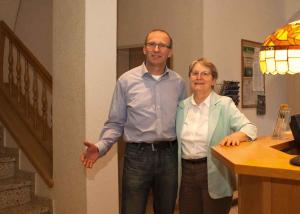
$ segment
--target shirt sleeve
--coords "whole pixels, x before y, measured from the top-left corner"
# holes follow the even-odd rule
[[[185,99],[186,99],[187,95],[186,87],[185,83],[181,78],[180,85],[180,91],[179,102]]]
[[[257,137],[257,128],[253,123],[248,120],[246,116],[242,113],[240,111],[236,106],[232,100],[231,101],[229,105],[229,106],[231,114],[230,115],[230,119],[231,129],[236,132],[236,131],[240,131],[246,134],[251,140],[255,140]]]
[[[102,156],[106,154],[107,152],[123,133],[125,123],[127,118],[126,107],[126,100],[125,91],[122,87],[121,82],[118,80],[116,85],[111,103],[110,110],[107,121],[105,123],[100,135],[98,143],[95,145],[97,146],[99,151],[99,155]]]

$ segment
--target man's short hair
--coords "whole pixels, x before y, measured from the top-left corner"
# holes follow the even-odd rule
[[[165,33],[168,37],[169,39],[169,43],[168,47],[171,49],[172,49],[173,41],[170,35],[167,31],[160,29],[154,29],[149,32],[147,34],[145,38],[145,42],[144,44],[145,46],[148,40],[149,35],[153,32],[161,32]]]

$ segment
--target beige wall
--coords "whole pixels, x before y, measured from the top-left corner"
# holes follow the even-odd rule
[[[296,74],[298,75],[289,76],[288,89],[288,103],[290,104],[291,110],[291,114],[300,114],[300,78],[300,74]]]
[[[54,193],[53,197],[54,201],[54,209],[56,214],[70,213],[79,214],[86,213],[87,205],[87,200],[86,177],[79,160],[79,155],[82,148],[82,143],[85,138],[85,127],[86,123],[85,118],[85,1],[79,0],[54,0],[53,3],[53,144],[54,153],[53,157],[54,165]]]
[[[0,20],[4,20],[9,27],[13,30],[22,41],[29,49],[38,59],[45,67],[51,74],[52,72],[52,7],[52,0],[45,0],[41,1],[37,0],[28,0],[24,1],[16,0],[0,0]]]
[[[102,127],[107,118],[111,99],[116,79],[116,26],[117,22],[116,17],[117,0],[111,0],[100,1],[96,0],[87,0],[85,11],[86,15],[85,24],[85,114],[86,118],[85,122],[86,140],[93,142],[97,141]],[[92,170],[87,170],[86,175],[86,186],[87,214],[93,214],[104,213],[111,214],[118,213],[118,169],[117,146],[115,145],[104,157],[99,159]]]
[[[51,74],[52,72],[52,7],[52,0],[28,0],[24,1],[16,0],[0,0],[0,20],[4,20],[9,27],[13,30],[22,41],[37,58],[45,67]]]
[[[300,114],[300,99],[298,99],[300,96],[300,74],[296,74],[298,75],[290,75],[288,78],[288,102],[290,105],[292,114]],[[292,3],[289,6],[286,11],[290,11],[293,13],[288,13],[286,14],[287,22],[298,20],[300,20],[300,1],[290,0],[288,1]]]
[[[300,16],[299,18],[300,12],[300,1],[298,0],[285,0],[284,3],[284,13],[286,21],[287,22],[289,22],[295,20],[296,19],[293,19],[297,17],[299,20]],[[298,14],[298,16],[293,16],[296,14]],[[291,20],[292,18],[293,20]]]
[[[117,168],[116,147],[104,158],[99,160],[94,169],[87,172],[83,169],[79,161],[79,155],[83,148],[82,143],[84,139],[95,141],[106,118],[115,81],[116,21],[116,0],[96,1],[53,0],[53,60],[54,98],[53,113],[54,135],[54,189],[44,194],[54,198],[55,213],[113,213],[118,213],[117,184]],[[159,27],[165,29],[170,32],[174,39],[174,69],[186,78],[186,68],[192,59],[203,55],[212,59],[218,67],[220,72],[220,80],[229,79],[240,80],[240,38],[261,42],[270,33],[283,24],[294,10],[294,6],[284,6],[280,0],[249,1],[227,0],[222,1],[212,0],[162,1],[118,0],[118,47],[131,46],[143,43],[145,33],[151,29]],[[254,109],[242,109],[249,118],[258,124],[260,134],[270,134],[279,104],[287,100],[287,88],[286,77],[272,76],[266,76],[267,116],[257,117]],[[294,86],[291,90],[296,90],[299,95],[299,87]],[[15,12],[16,2],[11,8]],[[298,3],[296,0],[284,1]],[[0,2],[2,6],[8,0]]]
[[[27,0],[25,1],[21,1],[19,13],[17,19],[15,32],[18,36],[45,67],[51,74],[52,72],[52,17],[52,0]]]
[[[117,159],[116,146],[111,150],[108,155],[100,159],[92,170],[85,170],[79,160],[79,155],[84,148],[82,144],[85,139],[95,143],[99,135],[99,131],[106,119],[115,82],[116,72],[116,1],[109,0],[100,2],[96,0],[82,1],[64,1],[54,0],[54,32],[53,36],[54,44],[53,48],[54,92],[53,118],[54,136],[54,189],[55,213],[72,213],[76,214],[93,213],[118,213],[118,192]]]
[[[256,0],[250,1],[242,0],[225,0],[221,1],[215,0],[204,0],[204,26],[203,30],[204,36],[204,55],[212,59],[216,64],[219,70],[220,76],[220,80],[234,80],[241,81],[241,50],[240,43],[241,39],[245,39],[258,42],[263,42],[266,36],[273,32],[278,27],[285,23],[285,17],[283,12],[284,2],[276,0]],[[274,123],[280,103],[287,102],[287,85],[286,76],[272,76],[268,75],[265,82],[266,92],[266,115],[261,116],[257,116],[255,108],[245,109],[241,109],[247,116],[250,120],[257,124],[259,135],[268,135],[272,133]]]
[[[36,195],[45,197],[52,198],[52,189],[48,187],[44,181],[41,177],[36,171],[35,169],[30,162],[25,154],[19,149],[19,169],[30,172],[35,173],[35,191]],[[4,129],[4,143],[5,147],[14,148],[18,148],[18,146],[13,138],[8,131],[9,130]]]
[[[118,47],[131,46],[138,44],[142,45],[147,32],[155,28],[160,28],[164,29],[170,33],[174,41],[173,56],[173,68],[187,80],[188,79],[187,70],[188,65],[193,59],[202,55],[203,49],[202,23],[203,21],[203,11],[202,0],[164,0],[166,1],[154,0],[150,1],[146,0],[118,0]]]
[[[284,2],[277,0],[255,0],[251,1],[241,0],[225,0],[221,1],[215,0],[181,1],[162,1],[118,0],[118,46],[128,46],[138,44],[143,42],[145,32],[156,27],[160,27],[169,31],[175,40],[174,53],[174,69],[179,73],[187,80],[187,68],[189,63],[197,57],[204,56],[212,60],[218,67],[220,76],[219,81],[228,80],[232,80],[241,81],[241,51],[240,43],[241,39],[246,39],[259,42],[262,42],[266,36],[279,26],[285,23],[285,19]],[[278,77],[266,76],[266,85],[267,114],[263,116],[256,116],[256,109],[241,109],[252,121],[258,125],[260,135],[270,134],[272,132],[274,120],[280,103],[287,102],[287,82],[286,77]],[[287,12],[293,9],[288,6]]]
[[[45,0],[41,1],[33,0],[26,1],[14,0],[2,0],[0,3],[0,20],[4,20],[8,25],[35,55],[47,68],[51,73],[52,67],[52,0]],[[52,191],[44,182],[40,176],[36,173],[36,184],[35,188],[36,194],[40,196],[51,197]],[[20,150],[19,161],[19,165],[20,169],[32,172],[36,172],[34,168],[30,163],[26,156]],[[18,147],[7,131],[7,147]],[[4,69],[7,69],[7,60],[5,60]],[[5,52],[4,58],[7,59],[7,52]],[[19,15],[18,13],[19,8]]]
[[[0,3],[0,20],[3,20],[12,30],[14,27],[17,15],[18,8],[20,1],[21,0],[1,0]]]

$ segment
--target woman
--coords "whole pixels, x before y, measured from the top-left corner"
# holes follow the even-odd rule
[[[218,74],[215,65],[202,57],[200,59],[193,61],[189,68],[189,77],[192,95],[180,103],[177,110],[176,127],[179,149],[179,177],[182,173],[179,197],[179,208],[181,214],[205,213],[206,214],[224,214],[229,212],[233,193],[234,177],[223,164],[213,157],[211,153],[211,147],[217,144],[225,146],[238,146],[241,141],[253,140],[256,138],[257,130],[255,126],[238,110],[231,98],[223,96],[217,95],[213,90]]]

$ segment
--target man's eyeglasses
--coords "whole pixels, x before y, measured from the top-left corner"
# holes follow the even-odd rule
[[[198,76],[205,78],[209,76],[210,74],[211,76],[211,72],[207,71],[203,71],[205,72],[191,72],[191,76],[194,77],[200,77]]]
[[[162,43],[160,43],[149,42],[145,44],[146,46],[147,47],[151,49],[156,49],[154,48],[158,47],[158,49],[168,49],[166,48],[170,49],[170,46]]]

